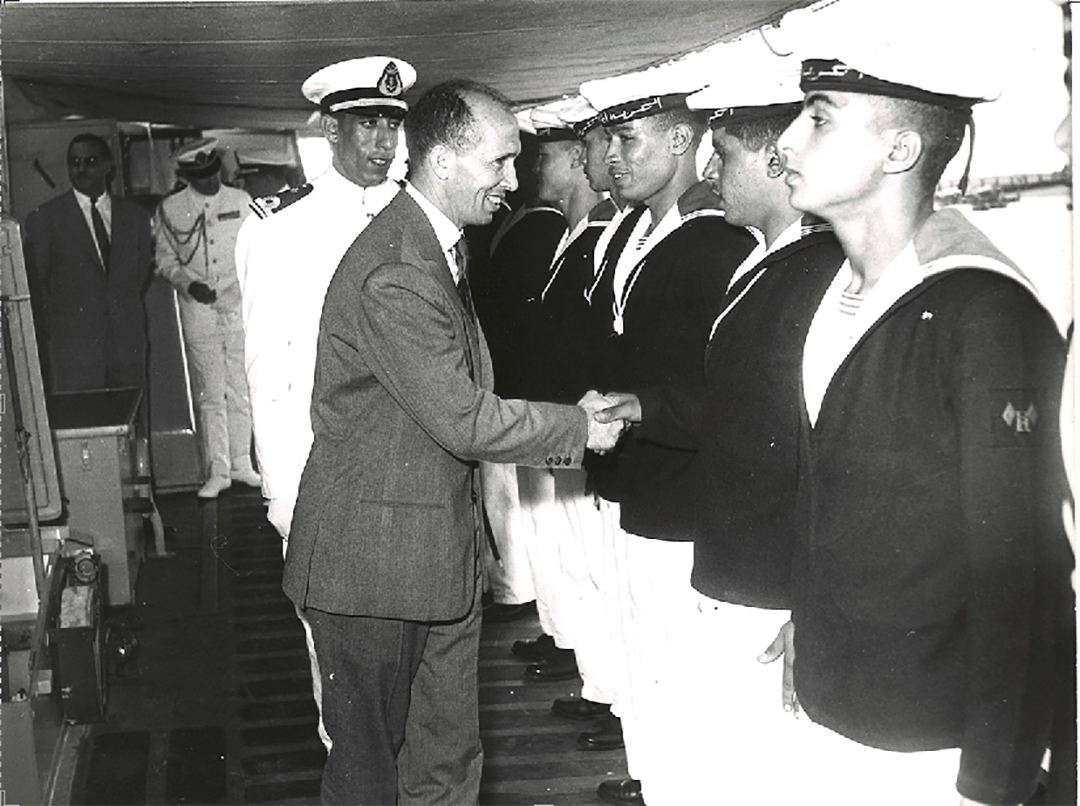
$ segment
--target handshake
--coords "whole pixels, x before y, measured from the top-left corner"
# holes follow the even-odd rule
[[[618,392],[603,394],[591,389],[578,403],[588,416],[588,433],[587,448],[599,454],[607,453],[614,448],[622,434],[630,424],[641,420],[641,410],[640,403],[636,395]]]

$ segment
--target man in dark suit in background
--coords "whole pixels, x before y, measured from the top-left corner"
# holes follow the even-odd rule
[[[493,395],[490,356],[475,318],[459,244],[464,224],[486,224],[517,184],[513,162],[520,148],[517,124],[505,97],[485,86],[459,79],[430,89],[409,112],[405,124],[412,180],[348,249],[329,287],[320,328],[312,409],[314,443],[301,482],[285,564],[284,589],[310,620],[323,679],[323,716],[332,744],[322,779],[322,800],[328,803],[477,803],[482,762],[478,720],[478,662],[483,531],[478,460],[579,468],[586,448],[612,448],[619,430],[603,430],[582,407],[501,399]],[[599,408],[598,397],[581,401],[590,411]]]
[[[68,147],[67,166],[72,188],[31,212],[26,221],[25,256],[41,346],[45,383],[50,391],[73,391],[126,386],[146,387],[147,332],[143,296],[150,278],[152,261],[150,218],[135,202],[107,193],[107,184],[114,169],[111,151],[105,140],[91,133],[74,136]]]

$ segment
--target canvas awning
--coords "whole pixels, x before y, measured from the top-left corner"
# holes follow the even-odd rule
[[[493,85],[523,105],[575,92],[583,81],[647,67],[741,34],[777,19],[793,8],[809,5],[810,0],[277,0],[164,2],[24,2],[4,4],[2,20],[2,71],[26,96],[58,117],[69,115],[209,127],[280,128],[302,126],[314,108],[298,93],[302,79],[324,64],[361,55],[386,54],[409,60],[419,72],[415,95],[446,77],[465,76]]]

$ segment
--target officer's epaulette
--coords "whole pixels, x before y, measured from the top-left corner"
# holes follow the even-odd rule
[[[250,209],[260,218],[267,218],[272,214],[277,213],[308,195],[314,189],[312,184],[307,183],[296,188],[291,188],[279,194],[257,198],[252,200],[249,205]]]

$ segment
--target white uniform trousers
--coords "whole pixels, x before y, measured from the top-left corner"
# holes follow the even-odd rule
[[[305,636],[305,641],[308,654],[310,671],[312,678],[313,696],[318,712],[318,736],[329,753],[332,743],[324,723],[322,711],[322,678],[314,643],[312,631],[308,620],[300,607],[294,605],[295,611],[302,625]],[[287,539],[282,539],[282,545],[283,559],[287,551],[288,543]]]
[[[561,551],[562,543],[558,535],[568,527],[555,500],[555,477],[552,470],[519,466],[517,471],[519,499],[527,527],[523,533],[531,570],[541,630],[553,638],[556,646],[563,649],[573,649],[575,645],[573,608],[566,608],[565,596],[560,597],[560,588],[564,588]]]
[[[481,475],[485,509],[498,553],[498,560],[485,540],[485,559],[489,589],[496,604],[521,604],[536,599],[524,533],[525,528],[532,529],[531,519],[526,523],[519,500],[516,464],[481,462]]]
[[[658,685],[665,708],[658,712],[654,728],[667,740],[656,748],[658,755],[642,780],[643,794],[649,806],[681,806],[688,803],[742,804],[784,802],[796,792],[789,749],[796,718],[782,709],[782,659],[766,665],[756,661],[789,618],[789,612],[744,607],[712,600],[691,590],[686,595],[694,603],[678,640],[670,646],[672,662]]]
[[[573,543],[573,549],[564,552],[564,558],[580,558],[574,563],[564,563],[564,584],[567,589],[566,597],[574,604],[575,652],[582,683],[581,697],[594,702],[614,704],[620,674],[622,653],[615,640],[618,632],[612,629],[612,614],[617,614],[614,533],[608,528],[602,507],[605,503],[586,493],[587,474],[582,470],[563,470],[556,473],[556,498],[568,523],[567,539]]]
[[[250,456],[252,432],[250,407],[244,357],[244,334],[240,306],[231,309],[208,305],[180,296],[180,307],[184,341],[199,423],[205,468],[208,477],[230,478],[231,471],[251,470]]]
[[[621,556],[615,556],[622,646],[625,666],[625,685],[616,693],[630,775],[645,783],[667,753],[673,737],[663,730],[669,705],[660,689],[661,680],[670,675],[678,646],[684,641],[697,602],[689,583],[692,566],[694,544],[645,538],[623,532]]]
[[[799,805],[887,803],[891,806],[956,806],[960,798],[955,787],[960,751],[948,750],[920,753],[892,753],[865,747],[813,722],[804,714],[785,713],[782,706],[782,658],[766,665],[756,661],[789,618],[788,611],[757,609],[719,602],[697,594],[697,604],[681,646],[672,646],[674,663],[659,687],[667,706],[655,726],[668,741],[654,748],[658,754],[642,779],[643,796],[650,806],[682,806],[689,803],[733,804],[786,803]]]
[[[626,694],[628,685],[626,644],[627,630],[624,608],[627,555],[629,541],[631,536],[620,527],[621,509],[619,504],[600,498],[597,502],[602,528],[601,546],[605,586],[601,589],[602,605],[599,613],[601,618],[597,630],[601,633],[595,640],[608,646],[611,652],[611,661],[608,667],[608,683],[604,685],[611,696],[610,711],[621,720],[624,715],[624,707],[631,706]],[[630,775],[634,778],[633,751],[627,751],[627,758]]]
[[[961,797],[956,789],[961,753],[959,748],[907,753],[882,750],[858,743],[814,722],[804,714],[796,721],[791,751],[797,773],[792,797],[786,802],[811,806],[824,803],[834,806],[859,806],[871,802],[878,806],[957,806]]]

